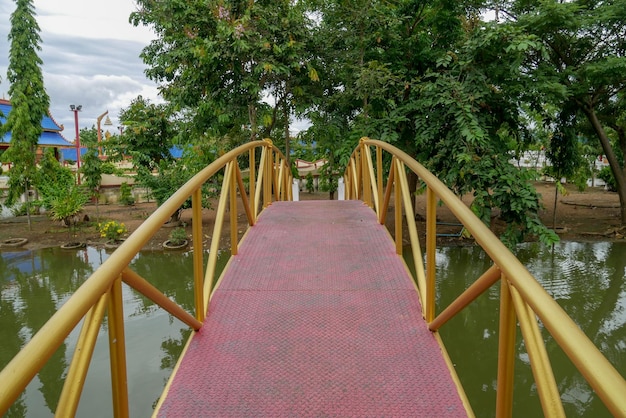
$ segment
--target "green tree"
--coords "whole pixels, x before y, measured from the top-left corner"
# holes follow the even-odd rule
[[[425,1],[403,1],[382,3],[365,0],[356,0],[348,2],[327,2],[323,10],[320,28],[320,44],[331,52],[319,51],[323,61],[320,72],[321,84],[326,84],[325,75],[331,75],[325,88],[328,94],[327,102],[318,106],[318,119],[312,118],[314,124],[339,115],[345,119],[347,128],[341,131],[345,143],[355,143],[360,136],[368,136],[392,143],[416,158],[436,173],[445,183],[459,194],[474,193],[474,211],[489,224],[493,208],[499,208],[508,228],[503,239],[513,243],[527,234],[535,234],[548,243],[559,238],[543,226],[538,217],[539,198],[528,181],[532,173],[518,174],[518,169],[509,162],[513,147],[527,140],[520,113],[521,97],[526,88],[520,80],[520,64],[532,41],[528,36],[504,31],[498,27],[481,22],[471,2]],[[413,193],[417,187],[417,178],[413,176],[409,183]]]
[[[535,2],[519,1],[501,2],[500,7],[505,11],[502,15],[505,19],[504,25],[531,35],[541,42],[540,47],[529,49],[526,59],[523,63],[523,71],[534,84],[534,88],[529,89],[529,101],[554,103],[560,108],[575,106],[584,117],[598,139],[609,162],[615,179],[621,206],[621,221],[626,224],[626,172],[623,157],[626,146],[626,105],[624,94],[626,87],[626,1],[575,0],[566,2],[546,1]],[[613,133],[616,138],[615,143],[610,139]]]
[[[288,133],[289,117],[303,93],[303,83],[307,80],[318,80],[317,72],[310,62],[307,48],[310,23],[302,8],[304,3],[285,0],[270,2],[245,2],[238,0],[178,3],[139,0],[139,11],[130,16],[132,23],[151,26],[158,37],[141,53],[148,67],[147,75],[160,84],[163,97],[186,125],[191,138],[199,138],[210,132],[212,136],[219,137],[236,132],[246,132],[249,139],[273,136],[275,129],[282,125]],[[263,102],[266,96],[274,97],[274,103],[270,106]]]
[[[80,129],[79,136],[80,138],[81,146],[89,147],[90,146],[97,146],[97,130],[95,126],[90,127],[92,128],[84,128]],[[82,158],[81,161],[82,163]]]
[[[26,193],[27,199],[27,209],[29,230],[31,227],[30,212],[28,200],[28,191],[36,174],[36,157],[35,152],[42,130],[41,122],[49,107],[49,98],[45,90],[41,68],[42,61],[36,53],[41,49],[39,45],[41,41],[39,34],[40,29],[35,18],[35,11],[32,0],[16,0],[16,8],[10,19],[11,27],[8,37],[10,42],[9,63],[7,70],[7,80],[11,83],[8,92],[11,97],[12,109],[7,118],[6,124],[0,128],[0,133],[11,132],[11,143],[9,149],[2,155],[3,161],[12,163],[12,167],[9,173],[9,190],[5,205],[11,205],[18,199],[21,194]]]
[[[99,158],[97,149],[90,145],[82,159],[81,173],[83,177],[83,185],[87,190],[89,197],[95,198],[96,208],[96,216],[98,222],[99,220],[99,201],[101,178],[103,173],[102,166],[102,162]]]
[[[129,107],[120,111],[120,119],[124,127],[123,135],[112,137],[108,140],[106,145],[107,151],[115,159],[119,159],[130,155],[135,166],[151,168],[158,166],[162,160],[172,160],[171,150],[175,133],[174,124],[171,119],[166,104],[152,104],[149,99],[138,96]]]
[[[560,126],[551,138],[549,146],[546,152],[546,156],[550,161],[550,165],[546,168],[548,174],[555,178],[555,192],[553,212],[552,227],[556,227],[558,196],[559,191],[564,192],[560,179],[564,177],[568,178],[574,175],[579,168],[584,162],[579,152],[579,148],[578,139],[574,128],[571,124],[572,118],[562,117]]]

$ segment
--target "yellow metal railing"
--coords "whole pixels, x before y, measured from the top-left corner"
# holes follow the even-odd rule
[[[499,280],[501,285],[496,417],[512,417],[516,324],[519,322],[544,414],[550,417],[561,417],[565,414],[539,326],[539,319],[614,416],[626,417],[626,381],[566,313],[519,261],[482,221],[436,177],[407,154],[391,145],[380,141],[363,138],[353,153],[345,173],[346,199],[361,199],[376,211],[380,224],[384,224],[392,194],[394,201],[396,252],[402,255],[402,207],[405,211],[413,258],[416,268],[416,281],[424,316],[431,330],[437,334],[438,329]],[[436,210],[438,201],[443,202],[464,226],[493,261],[493,265],[454,301],[436,316],[435,295]],[[408,169],[414,172],[427,186],[425,257],[423,256],[413,212],[406,173]],[[392,155],[387,183],[383,194],[383,150]],[[372,147],[376,151],[375,165],[371,153]]]
[[[105,310],[108,314],[109,348],[114,413],[117,418],[129,416],[122,295],[122,281],[139,292],[196,331],[202,326],[208,308],[213,285],[223,221],[229,207],[231,255],[237,254],[238,244],[237,215],[237,190],[239,191],[249,227],[254,225],[262,206],[267,207],[274,200],[291,200],[291,172],[284,157],[268,140],[247,143],[227,153],[199,172],[157,209],[80,287],[43,326],[0,373],[0,415],[4,414],[81,320],[85,318],[55,414],[63,417],[75,415]],[[192,200],[192,228],[195,306],[195,316],[185,311],[142,277],[127,267],[134,257],[170,217],[190,196]],[[206,270],[204,270],[202,222],[202,186],[222,169],[224,174]],[[249,187],[245,189],[237,158],[247,155],[249,159]],[[261,151],[257,174],[256,151],[259,147]]]

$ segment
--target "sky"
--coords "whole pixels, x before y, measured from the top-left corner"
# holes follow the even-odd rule
[[[43,62],[42,69],[45,87],[50,99],[50,111],[56,123],[64,125],[63,135],[70,143],[75,141],[75,128],[74,113],[70,111],[70,104],[82,105],[82,110],[78,113],[79,129],[95,127],[97,117],[107,111],[113,126],[104,126],[104,117],[100,127],[113,133],[118,131],[120,110],[128,107],[133,99],[140,95],[154,103],[161,102],[156,84],[145,77],[144,71],[146,67],[139,56],[142,50],[155,37],[150,29],[142,26],[134,27],[129,22],[129,16],[135,9],[134,0],[110,0],[106,1],[80,0],[34,0],[35,16],[40,28],[41,49],[38,53]],[[10,17],[15,9],[15,2],[11,0],[1,0],[0,5],[0,98],[9,99],[6,73],[9,57],[9,45]],[[292,120],[292,135],[307,127],[310,123],[304,120]]]
[[[136,9],[133,0],[111,0],[98,2],[89,0],[34,0],[35,16],[40,28],[41,49],[38,53],[43,62],[42,69],[45,87],[50,99],[50,111],[56,123],[64,125],[63,136],[72,143],[75,138],[75,128],[74,113],[70,111],[70,104],[82,105],[82,110],[78,113],[79,129],[95,127],[97,117],[107,111],[113,125],[105,127],[103,118],[100,127],[113,133],[117,131],[120,110],[128,107],[133,99],[139,95],[159,103],[156,84],[145,77],[145,66],[138,55],[154,36],[146,26],[133,27],[128,20],[131,12]],[[9,43],[10,17],[16,8],[13,0],[2,0],[0,4],[0,97],[9,99],[6,73],[9,57]]]

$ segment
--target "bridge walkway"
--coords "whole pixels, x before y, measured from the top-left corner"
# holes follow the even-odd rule
[[[364,416],[457,417],[468,415],[439,343],[424,321],[415,287],[385,228],[377,222],[375,213],[360,201],[304,201],[300,202],[276,202],[266,209],[241,243],[237,257],[233,257],[211,300],[204,326],[191,339],[155,411],[157,417],[200,416],[246,416],[297,417]]]

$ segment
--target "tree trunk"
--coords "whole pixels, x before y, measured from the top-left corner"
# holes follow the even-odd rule
[[[30,210],[31,212],[30,200],[28,182],[26,182],[25,188],[25,192],[26,204],[25,202],[26,207],[27,219],[28,227],[29,231],[32,231],[31,217]]]
[[[606,156],[615,179],[617,191],[620,202],[620,216],[622,225],[626,224],[626,174],[623,168],[619,162],[608,137],[593,108],[590,104],[586,106],[583,106],[583,111],[591,124],[599,139],[603,150]],[[620,144],[624,149],[625,144]]]
[[[100,194],[99,189],[97,189],[95,195],[96,214],[96,222],[99,222],[100,220],[99,207],[99,198]]]
[[[249,112],[249,119],[251,130],[251,136],[250,140],[253,141],[257,139],[258,130],[257,121],[257,115],[256,108],[254,104],[249,104],[248,108]]]
[[[553,231],[556,227],[557,210],[558,192],[558,183],[555,183],[555,193],[554,197],[553,214],[552,225]],[[559,181],[558,179],[555,181]]]

